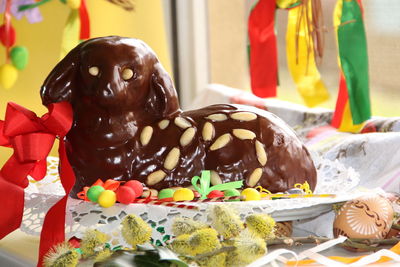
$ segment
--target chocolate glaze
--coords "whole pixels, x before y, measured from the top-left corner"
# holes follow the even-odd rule
[[[152,50],[143,41],[113,36],[92,39],[82,43],[72,50],[53,70],[45,81],[41,89],[41,96],[44,105],[62,101],[70,101],[74,112],[74,123],[66,138],[68,157],[76,175],[76,183],[70,195],[74,196],[85,186],[90,186],[98,179],[139,180],[158,190],[174,186],[189,186],[191,177],[200,174],[201,170],[214,170],[220,177],[223,182],[242,180],[249,186],[249,178],[255,169],[261,168],[261,179],[256,183],[273,192],[284,191],[307,180],[313,190],[316,184],[316,171],[308,151],[302,144],[291,129],[281,120],[267,111],[240,105],[215,105],[196,110],[182,112],[179,107],[177,95],[170,77],[163,68]],[[263,144],[262,149],[268,154],[265,166],[259,161],[255,147],[257,141]],[[212,150],[211,147],[219,137],[225,134],[230,134],[229,142],[218,149]],[[211,140],[204,140],[203,129],[206,122],[212,124],[213,134]],[[231,115],[238,112],[249,112],[254,117],[247,120],[231,118]],[[241,139],[234,133],[234,129],[248,130],[255,135]],[[165,164],[168,153],[174,148],[179,151],[179,157],[173,155],[169,166]],[[124,80],[121,73],[127,68],[132,69],[134,74],[132,78]],[[154,172],[164,172],[164,178],[154,184]],[[181,143],[182,135],[188,128],[189,144]],[[96,66],[99,71],[97,76],[90,75],[89,68]],[[206,117],[213,114],[219,114],[221,120],[216,121]],[[176,118],[184,119],[184,125],[175,122]],[[151,135],[142,133],[144,128],[148,134],[151,126]],[[168,124],[166,128],[158,126],[161,120],[164,126]]]

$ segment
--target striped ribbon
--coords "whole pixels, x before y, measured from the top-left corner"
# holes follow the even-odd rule
[[[362,7],[361,0],[338,0],[334,12],[334,24],[337,31],[337,41],[339,53],[339,65],[341,72],[338,97],[334,114],[331,124],[335,127],[342,131],[357,132],[362,128],[364,122],[371,117],[369,90],[368,57],[367,50],[366,37],[362,14]]]

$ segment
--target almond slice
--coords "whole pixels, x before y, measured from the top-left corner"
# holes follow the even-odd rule
[[[259,181],[262,175],[262,168],[256,168],[251,174],[248,179],[248,181],[247,183],[249,187],[254,187]]]
[[[148,175],[146,184],[150,186],[155,184],[161,181],[166,177],[166,173],[162,170],[158,170]]]
[[[266,152],[263,144],[257,140],[256,139],[255,146],[255,147],[257,158],[260,164],[264,167],[267,162],[267,154]]]
[[[253,113],[249,112],[236,112],[231,114],[230,117],[235,120],[245,121],[249,121],[254,120],[257,118],[257,115]]]
[[[190,127],[185,130],[180,139],[180,145],[184,147],[185,146],[191,143],[195,135],[196,131],[196,129],[192,127]]]
[[[177,125],[179,127],[183,129],[185,129],[192,126],[190,122],[187,120],[181,117],[176,117],[174,120],[175,125]]]
[[[226,117],[228,116],[222,113],[215,113],[217,114],[212,114],[206,117],[206,119],[208,119],[214,121],[222,121],[227,120],[228,117]]]
[[[211,141],[214,137],[215,133],[215,129],[211,122],[206,122],[204,125],[202,132],[202,136],[204,141]]]
[[[180,156],[180,152],[179,148],[175,147],[167,154],[164,164],[164,168],[168,170],[171,170],[175,168],[179,161]]]
[[[255,138],[256,136],[257,135],[253,132],[249,130],[245,129],[233,129],[233,135],[242,140],[251,140]]]
[[[169,125],[170,121],[166,119],[161,121],[158,123],[159,128],[162,130],[166,129]]]
[[[227,145],[232,139],[232,138],[231,134],[227,133],[227,134],[222,135],[216,139],[216,141],[211,145],[210,149],[211,151],[219,149]]]
[[[144,127],[141,133],[140,137],[140,141],[143,146],[147,145],[150,141],[153,133],[153,128],[151,126],[147,126],[145,127]]]

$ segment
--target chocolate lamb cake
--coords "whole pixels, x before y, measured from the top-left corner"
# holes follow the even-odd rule
[[[212,170],[212,184],[243,180],[246,187],[261,186],[273,192],[284,191],[291,188],[297,183],[308,182],[313,190],[316,184],[316,170],[308,151],[290,128],[281,120],[267,111],[240,105],[216,105],[184,112],[180,109],[176,92],[170,77],[166,72],[149,46],[139,40],[114,36],[92,39],[82,43],[72,50],[53,70],[45,81],[41,89],[43,105],[63,101],[71,102],[74,114],[74,123],[66,138],[68,157],[76,175],[76,183],[72,191],[74,197],[85,186],[90,186],[98,179],[113,179],[123,181],[135,179],[141,181],[151,188],[159,189],[177,186],[189,186],[192,177],[204,170]]]

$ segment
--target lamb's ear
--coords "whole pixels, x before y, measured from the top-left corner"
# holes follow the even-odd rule
[[[150,85],[146,109],[154,114],[158,117],[162,118],[167,117],[175,113],[180,110],[177,94],[172,81],[168,74],[159,62],[155,62],[153,72],[151,75]]]
[[[76,88],[77,84],[78,75],[79,67],[79,56],[81,45],[78,45],[65,56],[55,67],[48,76],[45,81],[41,88],[40,92],[42,100],[43,105],[47,105],[58,102],[67,101],[71,100],[72,91]]]

